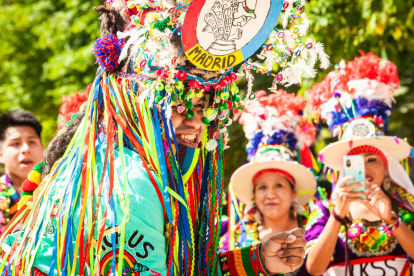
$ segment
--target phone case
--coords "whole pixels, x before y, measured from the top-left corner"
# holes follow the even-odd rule
[[[365,182],[365,161],[363,156],[361,155],[355,155],[351,156],[344,156],[343,159],[344,175],[347,176],[353,175],[355,179],[346,183],[349,185],[355,183]],[[353,191],[365,191],[366,188],[365,185],[360,187],[353,189]]]

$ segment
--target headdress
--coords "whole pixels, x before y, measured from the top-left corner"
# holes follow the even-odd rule
[[[97,275],[99,267],[99,254],[111,196],[124,200],[123,211],[126,217],[134,215],[129,210],[127,178],[118,178],[114,162],[120,160],[121,170],[127,149],[137,153],[158,197],[164,213],[168,275],[195,275],[196,269],[210,275],[217,266],[217,249],[219,241],[222,193],[224,164],[223,151],[229,138],[225,129],[231,124],[230,113],[235,110],[258,113],[258,104],[251,92],[254,70],[275,77],[273,89],[279,83],[287,85],[299,82],[304,68],[311,77],[315,73],[313,68],[318,57],[322,60],[322,68],[329,62],[321,44],[310,40],[305,43],[300,39],[306,32],[308,21],[304,12],[304,0],[284,2],[280,0],[236,1],[210,1],[195,0],[190,3],[178,1],[110,0],[96,10],[101,13],[101,37],[95,43],[93,51],[100,66],[88,97],[83,120],[61,160],[53,166],[49,176],[41,184],[43,188],[35,199],[22,207],[16,217],[25,219],[13,221],[2,238],[18,227],[26,230],[18,234],[23,240],[18,246],[14,246],[6,253],[0,268],[8,263],[12,266],[24,263],[26,267],[20,270],[30,269],[51,217],[58,210],[60,228],[55,237],[56,248],[50,269],[64,269],[75,275],[78,268],[88,268],[90,274]],[[207,98],[203,123],[209,127],[203,135],[201,148],[194,151],[192,171],[187,172],[185,181],[178,160],[178,149],[170,118],[174,107],[188,118],[194,117],[192,99],[203,96]],[[240,97],[236,83],[237,77],[245,74],[249,80],[249,89],[245,98]],[[265,43],[260,58],[265,58],[266,67],[245,60]],[[72,221],[72,202],[81,202],[82,216],[79,221]],[[289,29],[273,30],[283,6],[284,11],[284,29],[291,22]],[[125,236],[126,218],[119,226],[121,237]],[[270,72],[274,65],[279,65],[282,70],[277,74]],[[241,69],[235,74],[232,67],[243,62]],[[97,159],[104,164],[101,172],[97,168]],[[124,247],[119,248],[119,257],[124,253]],[[118,265],[118,274],[122,274],[122,265]],[[196,38],[201,45],[192,44]],[[207,49],[202,45],[211,41]],[[79,251],[83,257],[76,258]],[[195,22],[194,15],[199,15]]]
[[[328,74],[321,83],[317,84],[308,91],[308,98],[311,112],[316,116],[325,120],[335,136],[339,138],[338,142],[333,143],[324,148],[318,155],[322,163],[335,170],[343,170],[342,156],[358,154],[369,152],[375,153],[385,160],[391,179],[410,194],[414,194],[414,188],[404,169],[399,162],[410,155],[410,146],[405,140],[395,137],[388,136],[384,134],[394,101],[393,93],[399,86],[399,80],[396,67],[391,61],[384,61],[371,53],[363,54],[346,64],[343,60],[337,68]]]
[[[298,200],[302,206],[306,204],[316,191],[316,181],[312,171],[316,173],[317,167],[309,148],[313,143],[315,138],[316,130],[315,126],[309,120],[303,116],[303,111],[306,105],[305,99],[292,93],[288,93],[280,89],[277,93],[267,96],[263,90],[256,93],[259,102],[263,104],[264,108],[264,115],[256,118],[247,113],[241,115],[240,122],[244,127],[245,134],[249,141],[246,147],[249,163],[239,168],[232,176],[230,181],[233,187],[236,197],[246,204],[249,204],[253,198],[253,189],[256,179],[265,172],[276,172],[285,176],[298,191]]]
[[[292,1],[270,0],[248,1],[211,1],[199,0],[190,2],[134,1],[129,0],[123,10],[118,2],[107,1],[105,5],[109,10],[115,9],[129,17],[128,27],[123,31],[117,33],[117,37],[105,36],[98,40],[94,48],[94,52],[101,67],[106,70],[119,71],[114,75],[127,79],[134,79],[151,102],[165,106],[167,119],[171,116],[171,105],[178,105],[177,110],[189,117],[193,116],[192,107],[192,98],[212,93],[212,99],[204,111],[205,117],[204,121],[207,125],[212,121],[219,121],[218,129],[222,134],[231,123],[230,114],[232,110],[245,110],[255,113],[251,100],[255,97],[252,91],[253,71],[260,72],[275,77],[271,90],[275,91],[277,84],[289,85],[300,82],[303,71],[313,78],[316,72],[313,68],[319,57],[321,61],[321,68],[326,68],[329,64],[328,56],[323,52],[323,45],[308,39],[305,43],[302,38],[306,33],[309,23],[305,12],[305,0]],[[247,94],[243,99],[238,94],[239,90],[235,82],[238,77],[245,75],[249,83]],[[259,47],[263,48],[258,58],[264,59],[266,67],[260,63],[247,60]],[[282,29],[275,29],[278,16],[284,10]],[[233,67],[242,63],[238,73],[233,73]],[[276,65],[281,69],[278,73],[271,71]],[[216,143],[211,140],[209,148],[213,149]]]

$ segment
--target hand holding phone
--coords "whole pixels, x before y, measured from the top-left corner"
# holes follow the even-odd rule
[[[365,161],[363,156],[361,155],[354,155],[350,156],[344,156],[343,159],[344,172],[344,176],[353,176],[355,180],[348,181],[346,184],[347,186],[351,184],[358,183],[365,183]],[[363,185],[352,190],[353,191],[361,192],[365,191],[366,187],[367,186]],[[365,198],[365,196],[363,197],[360,198]]]

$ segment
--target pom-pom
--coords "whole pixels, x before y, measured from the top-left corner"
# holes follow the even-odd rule
[[[29,180],[25,180],[22,185],[22,191],[26,192],[27,191],[34,191],[38,186],[38,184],[34,182]]]
[[[388,61],[383,61],[377,56],[372,53],[365,53],[361,51],[361,57],[357,57],[352,61],[348,62],[346,66],[346,73],[350,80],[355,80],[367,78],[373,80],[389,85],[394,89],[398,88],[400,85],[399,79],[396,66],[392,62]]]
[[[28,180],[38,185],[40,182],[41,178],[41,174],[38,172],[34,170],[33,170],[29,173],[28,178]]]
[[[36,171],[41,174],[44,167],[47,163],[48,162],[41,162],[39,163],[31,170]]]
[[[206,147],[208,151],[212,151],[216,149],[218,145],[217,141],[214,139],[210,139],[207,143]]]
[[[123,39],[118,39],[113,35],[111,36],[105,36],[101,38],[96,40],[96,42],[93,48],[93,52],[96,58],[97,62],[104,70],[108,71],[116,69],[118,66],[118,59],[122,49],[124,45]]]
[[[170,21],[170,17],[168,17],[162,20],[157,21],[153,24],[153,28],[159,30],[161,32],[165,32],[166,28],[167,29],[173,30],[171,26],[170,24],[169,26]]]
[[[70,121],[72,117],[72,115],[80,111],[80,106],[87,101],[90,90],[93,84],[89,84],[85,92],[83,93],[76,93],[68,96],[64,95],[62,97],[62,104],[59,109],[59,115],[60,115],[62,119],[59,123],[58,130],[59,130],[64,127],[66,123]]]
[[[262,94],[258,95],[256,91],[256,95],[260,103],[264,106],[272,106],[277,110],[278,116],[281,116],[292,113],[292,114],[296,115],[306,107],[306,102],[304,98],[298,96],[294,93],[289,93],[284,90],[280,89],[275,93],[271,94],[268,96],[262,96]]]
[[[32,198],[33,191],[32,193],[27,192],[23,192],[19,201],[17,205],[18,205],[18,210],[20,210],[24,205],[28,205],[27,204]]]

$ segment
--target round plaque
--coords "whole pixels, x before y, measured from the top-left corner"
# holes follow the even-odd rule
[[[203,69],[211,71],[217,71],[230,68],[242,62],[254,54],[264,43],[274,28],[277,22],[281,12],[283,4],[283,0],[193,0],[189,6],[183,23],[182,40],[183,48],[188,59],[195,65]]]

